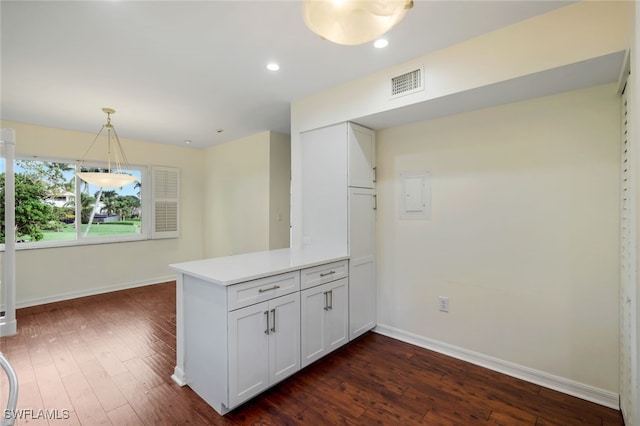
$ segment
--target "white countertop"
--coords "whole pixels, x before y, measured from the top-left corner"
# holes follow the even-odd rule
[[[305,249],[287,249],[272,250],[192,261],[168,265],[176,272],[200,278],[215,284],[226,286],[281,273],[319,265],[348,258],[347,253],[339,253],[334,251]]]

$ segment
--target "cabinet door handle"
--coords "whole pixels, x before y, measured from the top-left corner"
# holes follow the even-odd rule
[[[325,297],[325,301],[324,310],[327,311],[329,310],[328,301],[328,293],[330,293],[326,291],[323,293]]]
[[[375,167],[373,167],[373,183],[376,183],[377,179],[377,168]]]
[[[266,317],[266,328],[264,332],[265,334],[269,335],[269,311],[265,311],[264,313]]]
[[[329,293],[329,310],[332,310],[333,299],[332,290],[331,290],[327,293]]]
[[[276,309],[274,308],[275,309],[271,309],[272,317],[272,323],[271,332],[275,333],[276,331]]]
[[[279,289],[281,287],[278,285],[274,285],[274,286],[267,288],[262,288],[258,290],[260,294],[267,291]]]
[[[321,272],[320,277],[323,277],[331,275],[336,273],[336,271],[335,270],[330,270],[332,271],[326,273],[322,273]]]
[[[375,194],[373,195],[374,205],[373,210],[377,210],[377,194]]]

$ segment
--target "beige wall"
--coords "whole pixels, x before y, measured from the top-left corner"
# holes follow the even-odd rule
[[[614,84],[379,131],[378,135],[378,195],[379,323],[609,391],[618,392],[619,174],[619,97]],[[431,219],[427,221],[398,220],[398,174],[408,171],[430,171],[431,180]],[[438,296],[449,296],[450,313],[438,312]]]
[[[206,212],[204,234],[204,257],[214,257],[287,247],[289,240],[289,179],[290,173],[289,136],[267,131],[210,148],[205,151],[205,208]]]
[[[291,169],[290,140],[290,136],[281,134],[275,132],[271,132],[270,157],[270,183],[269,230],[270,241],[269,242],[269,249],[276,249],[289,247],[290,241],[290,191]]]
[[[125,139],[121,139],[129,162],[136,165],[157,165],[179,167],[181,175],[180,238],[109,244],[18,250],[16,258],[17,307],[37,304],[122,288],[174,279],[175,275],[167,266],[172,263],[209,257],[286,247],[289,245],[289,209],[290,145],[288,136],[272,132],[265,132],[202,151],[202,150]],[[2,121],[1,126],[16,129],[17,140],[16,151],[18,155],[35,156],[46,158],[80,158],[95,135],[91,134],[6,121]]]
[[[617,146],[619,131],[617,99],[612,91],[608,94],[585,91],[461,115],[379,132],[378,170],[387,180],[379,185],[379,254],[379,323],[388,326],[387,333],[412,341],[408,333],[418,337],[415,343],[444,342],[438,349],[614,407],[617,403],[618,381],[618,203]],[[605,55],[629,48],[629,28],[626,24],[634,2],[582,1],[350,82],[327,91],[293,102],[291,116],[292,195],[291,202],[292,246],[301,247],[302,201],[300,132],[424,102]],[[392,188],[398,168],[426,167],[426,158],[440,158],[444,163],[430,165],[437,179],[432,180],[435,215],[429,223],[394,222],[396,207]],[[426,89],[394,100],[387,97],[388,77],[424,64]],[[437,311],[437,298],[443,290],[451,299],[451,313],[445,316]],[[585,136],[585,141],[557,137],[572,132]],[[508,123],[511,118],[532,132],[519,132]],[[602,204],[612,206],[610,211],[602,212]],[[582,100],[597,113],[585,110]],[[564,102],[569,111],[556,107]],[[447,342],[458,349],[449,352]],[[545,227],[532,230],[531,223]],[[583,128],[593,131],[584,135]]]
[[[18,307],[43,303],[50,300],[58,300],[97,292],[173,279],[174,273],[167,267],[171,263],[201,258],[203,251],[202,227],[203,223],[203,158],[199,150],[132,140],[122,139],[123,146],[130,163],[138,165],[157,165],[179,167],[181,174],[180,190],[181,194],[180,239],[152,240],[112,244],[90,245],[58,248],[18,250],[16,254],[16,298]],[[7,121],[2,121],[1,126],[16,129],[16,154],[61,158],[80,158],[96,134],[85,133],[37,126]]]
[[[204,230],[204,257],[213,257],[237,254],[268,249],[269,243],[269,132],[263,132],[248,137],[216,146],[205,150],[205,190],[204,194],[206,215]]]
[[[626,49],[629,44],[629,28],[624,24],[632,10],[632,2],[622,1],[582,1],[489,33],[396,66],[377,72],[326,91],[293,102],[291,110],[292,199],[291,203],[292,245],[298,247],[302,245],[301,223],[302,213],[300,132],[346,121],[357,121],[358,118],[436,99],[589,59]],[[388,95],[390,77],[424,65],[426,85],[425,90],[406,96],[390,99]]]

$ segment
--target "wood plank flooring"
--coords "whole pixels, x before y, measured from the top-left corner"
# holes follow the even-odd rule
[[[274,425],[300,424],[309,425],[417,425],[623,425],[619,412],[376,334],[369,333],[309,367],[222,418],[188,387],[179,387],[170,379],[175,363],[175,282],[160,284],[17,310],[19,335],[0,339],[0,349],[15,367],[20,381],[19,408],[25,410],[17,425],[177,425],[181,424]],[[0,377],[0,407],[6,402],[8,387],[6,377]]]

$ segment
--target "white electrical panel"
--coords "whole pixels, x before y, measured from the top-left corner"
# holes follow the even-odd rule
[[[399,181],[399,218],[402,220],[426,220],[430,219],[431,213],[431,201],[429,171],[423,172],[405,172],[400,174]]]

